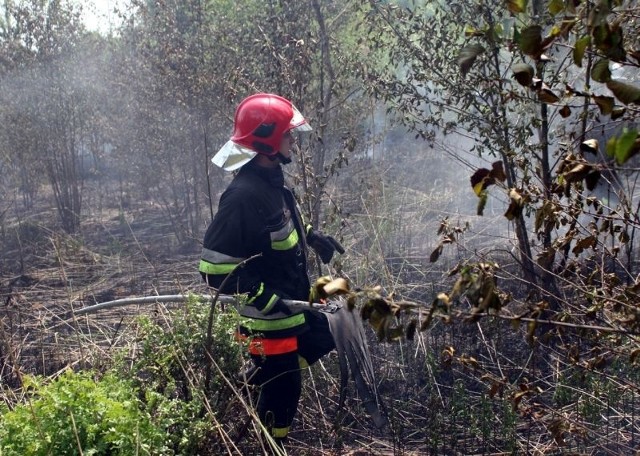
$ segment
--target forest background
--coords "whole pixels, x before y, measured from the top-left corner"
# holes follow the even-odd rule
[[[340,409],[337,363],[332,356],[306,374],[303,401],[287,451],[297,454],[637,454],[640,447],[640,289],[638,251],[638,198],[640,11],[637,1],[526,0],[445,2],[407,1],[132,1],[113,11],[108,29],[88,30],[79,3],[62,0],[5,0],[0,5],[0,277],[2,290],[0,344],[2,411],[0,449],[6,454],[237,454],[275,451],[233,381],[243,357],[231,338],[233,315],[201,302],[131,306],[79,316],[76,311],[93,304],[127,297],[207,293],[196,269],[203,233],[230,178],[208,161],[230,135],[235,105],[257,90],[278,93],[294,101],[315,129],[310,136],[299,138],[295,162],[286,169],[306,218],[321,230],[338,238],[348,251],[328,267],[315,260],[312,276],[345,277],[354,291],[376,293],[383,305],[367,327],[379,391],[391,426],[379,431],[370,424],[354,392]],[[366,302],[355,309],[370,317],[373,308]]]

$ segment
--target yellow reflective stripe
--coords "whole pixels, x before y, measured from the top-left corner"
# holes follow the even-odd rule
[[[271,432],[272,437],[277,438],[282,438],[287,437],[290,427],[286,427],[280,428],[272,427]]]
[[[264,283],[261,283],[259,288],[255,295],[249,299],[248,299],[247,303],[252,303],[263,293],[264,289]]]
[[[299,326],[305,323],[305,318],[304,313],[295,315],[281,319],[268,320],[246,319],[243,323],[247,328],[254,332],[269,331],[273,331],[287,329]]]
[[[275,294],[273,294],[265,306],[261,311],[264,314],[266,314],[272,309],[279,298],[279,296]]]
[[[233,263],[233,264],[228,263],[226,264],[213,264],[205,260],[200,260],[199,267],[199,271],[206,274],[217,275],[226,275],[232,272],[236,268],[237,264]]]
[[[298,232],[294,229],[289,235],[286,239],[279,241],[272,241],[271,246],[274,250],[280,250],[278,251],[288,250],[294,247],[298,243],[299,239]]]

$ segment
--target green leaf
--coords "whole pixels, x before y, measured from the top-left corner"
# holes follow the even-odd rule
[[[625,104],[637,103],[640,104],[640,88],[615,80],[610,80],[606,82],[607,87],[611,90],[616,98],[620,101]]]
[[[622,164],[626,162],[634,153],[634,148],[636,140],[638,136],[638,131],[634,129],[629,129],[625,128],[622,134],[618,137],[615,148],[615,159],[618,164]]]
[[[523,63],[513,65],[512,69],[514,74],[514,77],[518,83],[525,87],[529,87],[531,85],[535,71],[531,65]]]
[[[595,63],[593,67],[591,72],[591,76],[593,80],[601,83],[606,83],[611,80],[611,72],[609,68],[609,59],[601,59]]]
[[[484,36],[485,32],[479,30],[467,25],[465,28],[465,35],[467,38],[474,37]]]
[[[537,59],[542,53],[542,27],[535,25],[527,27],[521,31],[518,43],[521,51],[525,54]]]
[[[591,42],[591,38],[588,34],[576,41],[575,46],[573,52],[573,56],[574,62],[578,67],[582,67],[582,60],[584,56],[585,51],[587,47]]]
[[[527,6],[527,0],[507,0],[506,5],[507,9],[512,13],[516,14],[521,13],[525,11]]]
[[[488,198],[488,193],[485,189],[480,193],[477,208],[477,215],[482,216],[483,216],[484,209],[486,205]]]
[[[554,16],[561,12],[565,10],[564,1],[562,0],[551,0],[548,5],[548,10],[551,15]]]
[[[464,77],[468,73],[475,61],[477,57],[481,54],[485,52],[485,48],[479,44],[472,44],[468,46],[465,46],[460,52],[458,59],[458,64],[460,68],[462,74]]]
[[[617,137],[612,137],[607,140],[607,141],[605,149],[608,156],[610,157],[614,157],[616,152]]]

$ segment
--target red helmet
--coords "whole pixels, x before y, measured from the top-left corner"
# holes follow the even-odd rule
[[[290,101],[277,95],[265,93],[259,93],[246,98],[241,102],[236,110],[234,120],[234,129],[231,141],[237,144],[248,148],[258,153],[269,156],[277,155],[284,134],[293,129],[307,131],[312,130],[302,115],[293,105]]]

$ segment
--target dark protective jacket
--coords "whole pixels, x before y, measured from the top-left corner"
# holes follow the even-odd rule
[[[302,300],[308,300],[310,285],[307,269],[307,249],[304,226],[292,192],[284,184],[282,168],[263,168],[250,162],[242,167],[220,199],[218,210],[205,235],[199,270],[208,284],[225,294],[246,294],[248,303],[239,312],[248,319],[242,331],[246,334],[260,334],[266,338],[281,338],[300,334],[306,330],[305,315],[301,310],[291,311],[279,298]]]

